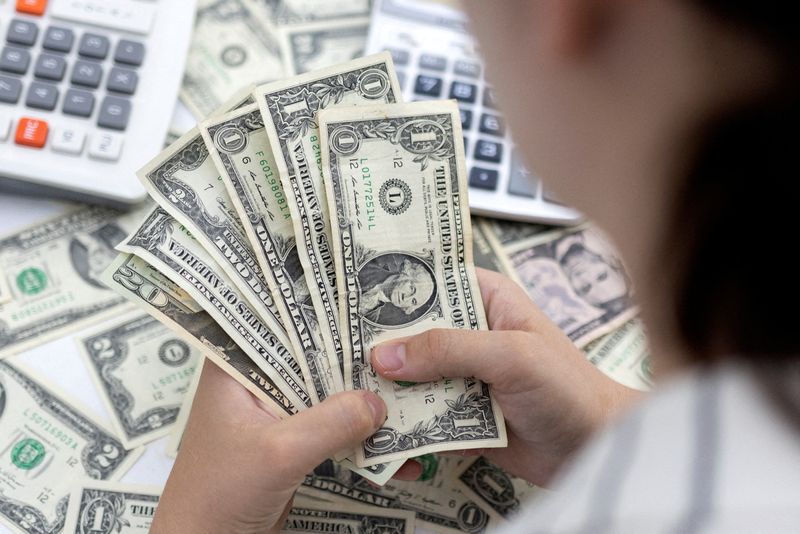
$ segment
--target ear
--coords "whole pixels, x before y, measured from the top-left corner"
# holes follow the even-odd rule
[[[540,43],[543,49],[561,58],[577,57],[590,53],[600,37],[619,1],[615,0],[540,0],[529,3],[529,9],[536,12],[534,16],[541,17],[540,22],[536,25],[542,33],[539,37],[534,36]]]

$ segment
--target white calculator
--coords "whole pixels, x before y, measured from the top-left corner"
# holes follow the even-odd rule
[[[193,26],[196,0],[0,0],[0,190],[52,196],[125,208],[144,199],[145,192],[134,173],[161,150],[177,98]]]
[[[423,0],[375,0],[367,49],[368,53],[388,50],[392,55],[404,96],[408,101],[447,98],[459,101],[469,177],[471,211],[477,214],[524,221],[563,225],[576,223],[582,220],[581,214],[561,204],[552,196],[539,178],[525,167],[495,100],[494,93],[484,77],[484,70],[473,39],[468,30],[465,14],[453,7]]]

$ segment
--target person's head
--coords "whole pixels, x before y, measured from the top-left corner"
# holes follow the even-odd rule
[[[800,186],[794,178],[793,127],[799,115],[797,74],[798,38],[790,3],[771,0],[506,0],[499,2],[464,0],[486,62],[487,72],[528,164],[559,197],[578,208],[611,234],[631,269],[654,342],[670,351],[700,357],[732,352],[796,353],[800,346],[792,337],[793,304],[800,292],[781,281],[794,275],[783,262],[774,263],[768,258],[793,238],[795,200]]]
[[[434,283],[430,274],[423,265],[408,260],[404,260],[399,273],[389,278],[384,285],[384,291],[390,302],[407,315],[414,313],[430,299],[434,291]]]

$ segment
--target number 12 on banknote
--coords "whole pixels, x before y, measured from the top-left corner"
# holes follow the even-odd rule
[[[453,101],[355,107],[327,110],[319,113],[324,178],[331,217],[341,326],[345,357],[345,373],[355,389],[369,389],[378,393],[388,404],[388,420],[357,451],[357,465],[366,466],[438,451],[506,446],[507,441],[502,412],[490,396],[488,386],[472,378],[452,378],[424,384],[395,383],[379,377],[369,366],[369,350],[378,343],[435,328],[487,329],[487,325],[472,258],[472,241],[463,144],[458,109]]]

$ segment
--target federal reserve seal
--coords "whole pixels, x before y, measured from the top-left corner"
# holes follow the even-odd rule
[[[412,195],[410,187],[403,181],[399,179],[388,179],[381,187],[379,191],[379,199],[382,209],[391,215],[399,215],[406,211],[410,205],[412,200]]]
[[[183,365],[190,358],[190,348],[183,340],[173,339],[162,344],[159,349],[159,359],[167,365],[175,367]]]

